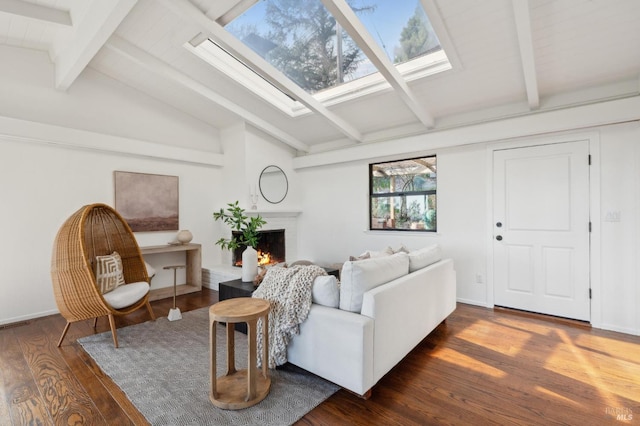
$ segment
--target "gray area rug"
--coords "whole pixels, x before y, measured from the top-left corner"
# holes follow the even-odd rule
[[[169,323],[166,317],[140,324],[118,329],[119,349],[114,349],[110,331],[77,340],[107,375],[122,389],[130,400],[152,425],[288,425],[294,423],[340,388],[316,376],[288,364],[271,372],[271,389],[269,395],[257,405],[237,411],[223,410],[213,406],[209,399],[209,334],[208,307],[183,313],[183,319]],[[218,377],[226,371],[226,339],[224,326],[219,326],[217,331],[218,339]],[[246,369],[247,350],[246,335],[236,332],[236,367]]]

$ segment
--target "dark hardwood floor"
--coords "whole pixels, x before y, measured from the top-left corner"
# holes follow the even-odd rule
[[[299,421],[298,425],[427,425],[431,424],[476,425],[486,424],[537,425],[563,424],[572,425],[640,424],[640,337],[592,329],[583,325],[549,318],[459,304],[455,312],[376,385],[370,400],[364,400],[344,390],[339,391]],[[103,374],[74,340],[94,332],[91,321],[72,324],[61,349],[56,344],[65,322],[61,316],[56,315],[0,328],[0,425],[66,425],[77,424],[140,425],[148,423],[108,377]],[[178,305],[183,312],[211,305],[217,301],[217,292],[203,289],[202,293],[178,297]],[[116,321],[119,327],[146,321],[149,314],[142,310]],[[157,316],[166,316],[173,299],[167,299],[151,303]],[[109,330],[106,317],[98,321],[97,332]]]

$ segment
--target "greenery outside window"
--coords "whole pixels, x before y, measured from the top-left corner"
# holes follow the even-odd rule
[[[437,228],[437,214],[436,201],[437,177],[436,156],[423,157],[389,162],[375,163],[369,165],[370,196],[370,230],[376,230],[426,231],[435,232]]]

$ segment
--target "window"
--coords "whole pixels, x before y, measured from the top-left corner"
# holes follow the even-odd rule
[[[298,85],[311,94],[377,72],[374,66],[319,0],[264,0],[257,3],[231,22],[224,28],[286,75]],[[419,1],[371,0],[362,1],[350,0],[349,4],[394,64],[398,64],[441,50],[439,41]]]
[[[232,35],[289,78],[291,85],[297,85],[326,106],[346,101],[365,94],[387,89],[389,85],[370,60],[319,0],[254,0],[238,4],[252,5],[245,10],[237,10],[216,20]],[[451,66],[432,25],[419,0],[347,0],[357,19],[398,70],[406,82],[451,69]],[[219,66],[220,46],[200,35],[185,45],[187,49],[292,116],[310,112],[301,102],[293,107],[285,107],[289,100],[281,100],[285,96],[274,87],[266,87],[261,77],[269,81],[271,77],[258,66],[247,68],[230,65]]]
[[[435,232],[437,228],[436,188],[437,177],[436,156],[418,158],[371,164],[369,166],[370,194],[370,230],[430,231]]]

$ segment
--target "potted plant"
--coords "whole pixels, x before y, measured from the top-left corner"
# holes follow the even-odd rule
[[[234,250],[243,245],[247,247],[243,253],[242,258],[242,281],[252,281],[257,274],[257,254],[256,250],[258,242],[258,232],[261,227],[267,223],[260,215],[249,217],[245,215],[245,210],[239,206],[239,201],[234,203],[229,203],[226,208],[213,213],[213,216],[216,221],[220,220],[230,226],[233,231],[239,231],[240,234],[233,235],[228,239],[224,237],[215,242],[223,249]]]

